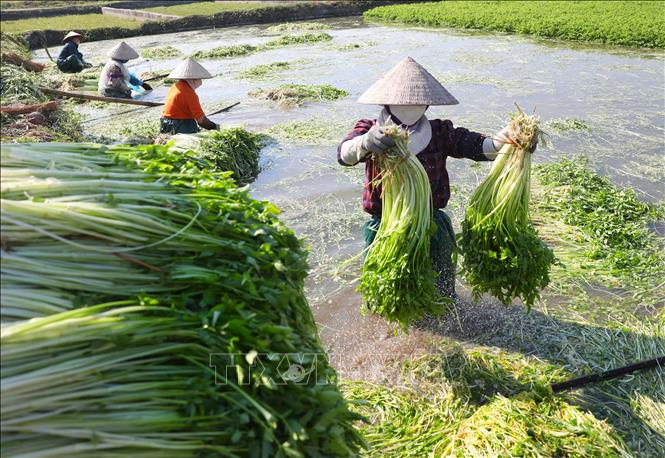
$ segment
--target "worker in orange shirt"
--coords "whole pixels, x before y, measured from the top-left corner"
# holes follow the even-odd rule
[[[178,80],[170,89],[167,96],[160,124],[160,132],[170,134],[186,133],[187,134],[199,132],[200,128],[211,130],[219,130],[219,125],[209,120],[202,110],[196,89],[202,85],[202,80],[212,78],[211,74],[201,65],[191,58],[187,58],[170,73],[169,78]]]

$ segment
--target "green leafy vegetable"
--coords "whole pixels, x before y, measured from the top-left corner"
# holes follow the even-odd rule
[[[239,184],[246,183],[256,178],[259,172],[259,156],[263,140],[261,135],[254,134],[242,128],[230,128],[217,131],[209,131],[196,134],[181,134],[173,137],[174,143],[172,147],[177,151],[190,150],[195,151],[198,158],[209,162],[216,171],[233,171],[233,176]]]
[[[382,218],[374,241],[367,251],[358,288],[363,297],[363,309],[381,316],[405,330],[412,321],[422,318],[425,313],[442,314],[444,301],[435,287],[436,274],[433,269],[430,254],[430,239],[433,228],[433,216],[431,190],[427,174],[419,160],[407,149],[408,133],[393,125],[384,127],[384,131],[395,139],[396,148],[377,157],[381,171],[382,201]]]
[[[464,220],[459,245],[463,257],[463,268],[475,298],[487,292],[507,305],[515,298],[520,298],[529,309],[539,297],[540,292],[549,282],[549,270],[554,260],[553,252],[539,238],[529,218],[531,147],[541,134],[536,116],[527,116],[519,109],[511,118],[510,124],[512,144],[508,143],[502,148],[492,166],[490,173],[471,196]]]

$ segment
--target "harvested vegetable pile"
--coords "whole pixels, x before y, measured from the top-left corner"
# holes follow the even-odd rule
[[[338,100],[348,96],[348,92],[342,89],[339,89],[329,85],[312,85],[290,84],[285,84],[275,88],[267,90],[259,89],[250,92],[249,95],[253,97],[274,101],[278,103],[280,107],[289,108],[301,106],[307,101],[321,102]]]
[[[225,46],[218,47],[203,51],[198,51],[193,54],[191,58],[198,59],[214,59],[231,57],[242,56],[258,51],[260,47],[246,44],[239,45]]]
[[[275,76],[275,73],[287,70],[291,67],[291,62],[280,61],[267,64],[260,64],[249,68],[240,73],[239,77],[241,78],[255,80],[265,80]]]
[[[526,116],[518,107],[518,112],[511,115],[509,138],[515,143],[504,145],[493,164],[490,173],[471,196],[463,223],[459,247],[464,257],[463,266],[466,278],[476,299],[483,293],[489,293],[507,305],[515,298],[520,298],[529,309],[539,297],[540,290],[549,284],[549,270],[554,261],[553,251],[540,240],[529,218],[531,152],[533,143],[542,135],[537,116]]]
[[[259,157],[263,140],[261,135],[252,133],[242,128],[230,128],[217,131],[210,131],[193,134],[180,134],[172,137],[174,142],[171,148],[175,151],[194,151],[198,157],[209,162],[215,171],[233,171],[232,177],[241,185],[253,180],[259,174]]]
[[[569,376],[559,366],[546,363],[537,357],[505,352],[489,347],[463,348],[453,341],[444,341],[438,352],[408,360],[402,365],[400,383],[396,385],[374,384],[363,382],[343,382],[342,389],[348,399],[365,401],[355,408],[371,420],[367,425],[359,425],[370,445],[368,457],[418,458],[423,457],[519,457],[541,458],[564,457],[627,457],[631,455],[617,428],[601,416],[578,406],[575,399],[552,395],[547,385]]]
[[[331,27],[329,25],[321,23],[305,22],[289,22],[281,24],[275,25],[266,28],[266,32],[276,32],[280,33],[285,32],[313,31],[330,29]]]
[[[285,35],[260,45],[238,44],[240,45],[223,46],[195,52],[192,57],[196,59],[212,59],[227,58],[247,55],[253,53],[287,46],[314,43],[333,40],[331,35],[322,32],[320,33],[309,33],[293,35]]]
[[[0,120],[2,141],[35,141],[78,140],[81,136],[81,130],[79,124],[79,117],[76,113],[63,109],[61,105],[58,109],[41,112],[34,112],[26,114],[14,114],[2,113]],[[34,104],[47,102],[49,99],[38,87],[48,85],[44,74],[30,72],[20,67],[2,61],[0,68],[0,96],[3,104]]]
[[[305,251],[300,241],[276,217],[277,210],[268,203],[254,201],[224,173],[207,172],[207,165],[191,152],[170,152],[165,146],[104,148],[97,145],[47,144],[39,145],[2,145],[2,453],[8,456],[36,454],[43,457],[166,456],[351,456],[361,441],[351,423],[356,419],[335,387],[335,371],[328,366],[302,289],[307,267]],[[307,371],[301,378],[282,379],[290,363],[280,358],[287,354]]]
[[[430,240],[433,224],[433,216],[431,190],[427,174],[419,160],[407,149],[408,133],[393,125],[384,127],[384,132],[394,138],[396,145],[391,151],[377,157],[381,171],[382,201],[382,217],[375,239],[367,251],[358,288],[363,297],[363,311],[369,311],[383,317],[390,322],[395,323],[405,330],[412,321],[422,318],[425,313],[438,314],[443,313],[443,301],[435,286],[436,274],[433,269],[430,254]]]
[[[141,52],[142,56],[147,59],[164,59],[177,58],[183,54],[177,49],[171,46],[164,46],[162,47],[155,47],[143,49]]]
[[[263,47],[268,49],[271,48],[302,44],[314,43],[332,40],[332,36],[323,32],[318,33],[309,33],[293,35],[285,35],[267,42]]]

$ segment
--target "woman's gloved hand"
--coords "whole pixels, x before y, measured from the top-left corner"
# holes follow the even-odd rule
[[[506,126],[497,134],[494,140],[496,146],[497,146],[497,142],[501,142],[501,147],[505,143],[509,143],[512,141],[509,134],[510,130],[508,126]],[[538,139],[537,135],[534,139],[534,142],[529,152],[532,153],[537,149]],[[500,149],[500,147],[496,149]]]
[[[367,133],[363,135],[363,139],[361,145],[362,148],[367,151],[372,153],[379,154],[384,152],[395,145],[394,140],[383,132],[380,126],[374,124]]]
[[[152,89],[152,88],[149,84],[144,82],[141,86],[144,90],[149,91],[153,90]]]

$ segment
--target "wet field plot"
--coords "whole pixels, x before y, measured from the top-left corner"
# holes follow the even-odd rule
[[[325,40],[283,39],[284,32],[267,26],[251,26],[126,39],[137,50],[170,46],[176,50],[132,62],[134,71],[169,72],[182,56],[196,54],[215,78],[205,81],[199,93],[206,111],[241,101],[232,111],[212,117],[215,121],[267,135],[257,179],[248,185],[252,197],[273,202],[282,211],[280,218],[309,245],[309,272],[306,293],[331,362],[343,381],[342,390],[368,422],[358,424],[368,444],[367,456],[385,457],[462,456],[574,456],[665,457],[665,369],[645,371],[555,396],[547,387],[554,382],[665,355],[665,137],[664,54],[659,50],[558,42],[525,36],[367,23],[360,19],[316,21],[321,25],[290,33],[328,34]],[[529,312],[519,303],[505,306],[489,296],[474,302],[461,276],[456,277],[459,299],[445,317],[421,322],[407,333],[397,332],[377,317],[360,315],[361,298],[356,289],[362,246],[361,225],[368,219],[361,209],[362,167],[344,168],[337,163],[336,147],[358,118],[377,118],[379,107],[355,104],[358,95],[405,56],[411,56],[431,72],[460,101],[460,105],[431,108],[427,114],[487,135],[500,131],[515,103],[540,115],[548,140],[534,154],[532,216],[540,236],[552,248],[558,261],[551,270],[551,283]],[[453,192],[447,210],[458,233],[469,196],[488,173],[490,164],[452,159],[447,164]],[[87,133],[110,141],[133,133],[121,108],[79,106]],[[82,44],[86,56],[97,63],[113,42]],[[160,108],[133,110],[133,125],[157,120]],[[162,101],[168,88],[162,84],[145,98]]]

